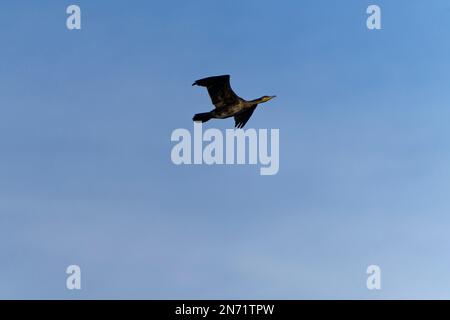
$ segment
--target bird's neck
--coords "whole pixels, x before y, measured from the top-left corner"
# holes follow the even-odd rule
[[[261,98],[259,98],[254,100],[248,101],[253,104],[258,104],[263,103],[265,102],[262,96]]]

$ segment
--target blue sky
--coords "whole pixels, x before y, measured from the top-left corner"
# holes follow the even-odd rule
[[[162,299],[307,299],[450,298],[450,198],[450,149],[449,104],[450,60],[449,23],[450,2],[442,0],[431,1],[270,1],[266,0],[224,1],[27,1],[3,3],[0,12],[0,108],[0,298],[87,299],[101,298]],[[247,128],[280,128],[280,170],[277,176],[260,176],[256,166],[174,166],[170,160],[171,132],[178,127],[192,129],[192,114],[211,109],[205,90],[190,87],[196,78],[231,73],[233,87],[242,97],[252,99],[271,93],[279,98],[257,109]],[[369,31],[366,27],[366,7],[372,3],[382,6],[382,31]],[[66,30],[66,7],[72,3],[82,6],[82,31]],[[65,269],[72,263],[82,268],[82,291],[67,291]],[[367,291],[365,268],[374,263],[382,269],[382,291]],[[206,127],[225,129],[233,126],[232,120],[207,122]]]

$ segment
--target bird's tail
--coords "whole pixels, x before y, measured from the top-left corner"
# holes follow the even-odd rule
[[[205,113],[199,113],[194,115],[193,120],[193,121],[198,122],[206,122],[213,118],[211,112],[207,112]]]

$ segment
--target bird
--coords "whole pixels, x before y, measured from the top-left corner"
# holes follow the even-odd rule
[[[232,89],[230,83],[230,75],[223,75],[219,76],[214,76],[201,79],[194,82],[192,86],[206,87],[215,109],[209,112],[194,114],[193,121],[205,123],[211,119],[225,119],[230,117],[234,117],[235,123],[235,128],[243,128],[248,121],[259,104],[267,102],[276,97],[275,95],[271,96],[263,96],[257,99],[248,101],[243,99],[236,95]]]

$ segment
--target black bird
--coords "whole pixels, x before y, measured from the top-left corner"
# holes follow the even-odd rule
[[[243,128],[252,115],[258,104],[267,102],[277,96],[264,96],[258,99],[247,101],[236,95],[231,88],[229,75],[218,76],[210,77],[195,81],[194,86],[196,85],[206,87],[210,96],[215,109],[209,112],[195,114],[192,121],[205,122],[213,118],[220,119],[228,118],[233,116],[235,120],[235,128]]]

